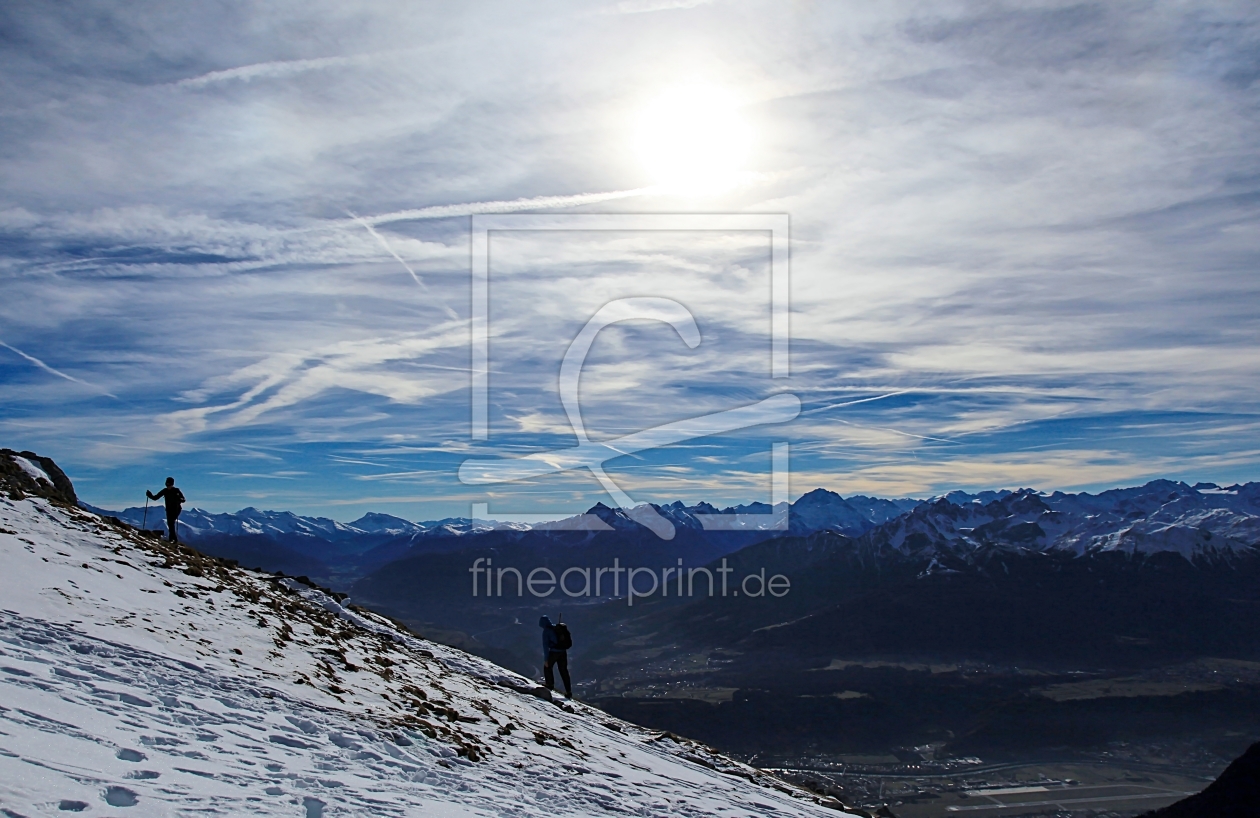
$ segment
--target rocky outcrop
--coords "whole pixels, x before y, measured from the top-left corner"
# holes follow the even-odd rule
[[[1202,792],[1162,809],[1146,814],[1140,818],[1253,818],[1260,813],[1260,742],[1252,745],[1245,754],[1234,761],[1215,782]]]
[[[72,482],[57,464],[50,458],[40,456],[30,451],[20,451],[4,448],[0,450],[0,487],[11,499],[21,499],[27,496],[39,496],[70,505],[78,505],[78,501]]]

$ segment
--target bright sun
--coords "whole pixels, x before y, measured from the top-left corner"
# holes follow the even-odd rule
[[[642,112],[635,138],[637,152],[658,185],[675,192],[697,194],[720,192],[734,184],[749,152],[751,140],[748,127],[741,118],[735,98],[721,89],[707,86],[690,85],[676,88],[656,99]]]

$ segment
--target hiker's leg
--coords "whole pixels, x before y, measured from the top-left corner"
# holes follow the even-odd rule
[[[549,690],[554,688],[554,677],[550,658],[544,663],[544,671],[545,685]]]
[[[177,531],[177,520],[178,514],[174,514],[168,513],[167,517],[168,523],[168,529],[169,533],[168,538],[170,542],[178,542]]]
[[[562,652],[558,654],[556,662],[559,668],[561,678],[564,684],[566,696],[572,697],[570,676],[567,667],[567,652]]]

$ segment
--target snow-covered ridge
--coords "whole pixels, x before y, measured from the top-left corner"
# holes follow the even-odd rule
[[[871,533],[869,538],[876,547],[907,553],[966,555],[987,547],[1031,551],[1065,551],[1079,555],[1109,552],[1135,554],[1176,553],[1188,559],[1253,554],[1260,545],[1260,484],[1251,483],[1222,490],[1211,484],[1189,485],[1159,479],[1140,487],[1112,490],[1098,495],[1054,493],[1046,496],[1030,490],[1002,493],[985,503],[980,497],[949,495],[923,505]]]
[[[596,815],[834,815],[835,805],[688,741],[638,728],[579,703],[552,702],[538,694],[537,683],[475,657],[414,637],[381,618],[294,582],[237,568],[115,525],[67,503],[32,496],[21,500],[0,498],[0,652],[0,801],[8,814],[247,815]]]

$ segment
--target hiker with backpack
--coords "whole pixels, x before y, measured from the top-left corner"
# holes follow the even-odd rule
[[[182,510],[182,506],[186,499],[181,491],[174,484],[174,477],[167,477],[165,483],[165,488],[155,494],[146,490],[147,497],[151,500],[163,499],[165,503],[169,533],[169,542],[178,543],[177,528],[177,520]]]
[[[572,638],[566,625],[561,621],[554,625],[545,614],[539,619],[539,624],[542,629],[542,642],[544,654],[544,672],[545,684],[548,690],[554,690],[554,681],[553,666],[558,667],[565,689],[566,698],[572,698],[571,683],[567,665],[567,650],[572,647]]]

